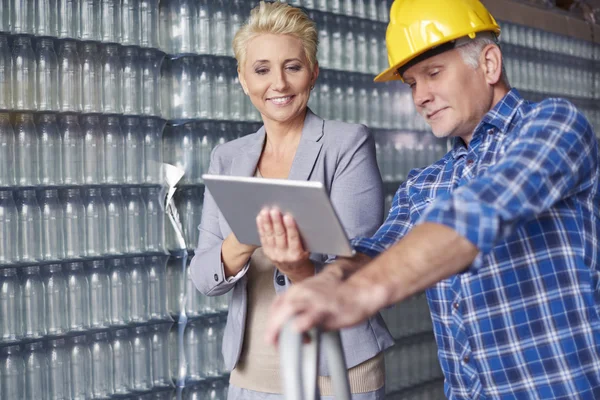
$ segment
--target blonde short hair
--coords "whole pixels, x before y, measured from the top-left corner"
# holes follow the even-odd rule
[[[236,33],[232,43],[235,56],[237,60],[239,69],[245,63],[246,48],[249,41],[262,34],[269,34],[290,35],[301,40],[307,59],[312,70],[317,61],[318,34],[315,23],[308,16],[305,12],[300,9],[279,1],[271,2],[260,1],[259,5],[252,9],[249,19],[246,22]]]

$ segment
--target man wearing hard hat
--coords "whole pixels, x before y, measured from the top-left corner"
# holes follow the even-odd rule
[[[373,237],[352,240],[358,255],[329,265],[322,273],[291,288],[273,304],[267,339],[275,343],[281,325],[295,314],[297,328],[303,331],[317,325],[329,330],[350,326],[373,315],[376,311],[426,289],[448,399],[600,399],[600,209],[598,147],[594,132],[585,117],[570,103],[562,99],[547,99],[537,104],[525,100],[509,84],[502,67],[503,59],[496,40],[501,28],[478,0],[396,0],[392,5],[386,39],[390,65],[375,81],[401,79],[411,87],[414,104],[437,137],[453,137],[453,149],[435,164],[411,172],[406,182],[399,187],[387,220]]]

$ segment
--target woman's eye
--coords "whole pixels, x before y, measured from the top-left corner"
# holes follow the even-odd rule
[[[299,71],[301,70],[301,66],[295,65],[291,66],[286,67],[290,70],[295,71]]]
[[[267,73],[269,71],[266,69],[258,69],[254,71],[256,72],[254,73],[260,74],[258,75],[263,75]]]

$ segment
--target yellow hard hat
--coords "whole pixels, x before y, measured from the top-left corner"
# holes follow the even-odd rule
[[[462,37],[469,36],[472,40],[477,32],[492,32],[499,36],[500,28],[493,17],[479,0],[395,0],[390,11],[390,21],[386,34],[386,43],[390,68],[386,69],[375,78],[376,82],[402,79],[398,70],[416,58],[431,50],[438,49],[437,54],[449,49],[454,41]]]

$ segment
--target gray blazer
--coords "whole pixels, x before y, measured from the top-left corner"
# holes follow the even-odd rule
[[[334,207],[349,237],[370,236],[379,228],[383,218],[383,205],[382,182],[376,162],[374,140],[365,126],[324,120],[308,110],[305,120],[301,139],[294,158],[288,179],[297,180],[320,181],[326,187]],[[224,238],[230,234],[231,230],[210,194],[206,189],[198,245],[191,263],[191,277],[198,290],[209,296],[221,295],[232,290],[222,348],[226,369],[233,370],[239,358],[243,341],[247,308],[247,276],[248,263],[236,277],[226,279],[221,259],[221,248]],[[236,176],[253,176],[262,151],[266,131],[261,127],[257,132],[217,146],[212,152],[209,173]],[[394,343],[379,313],[365,322],[353,327],[342,330],[341,335],[347,364],[349,368],[369,359]],[[291,285],[287,277],[275,269],[273,284],[277,293],[284,291]],[[310,254],[318,272],[333,256],[319,254]],[[319,370],[321,375],[329,375],[326,360],[321,356]]]

